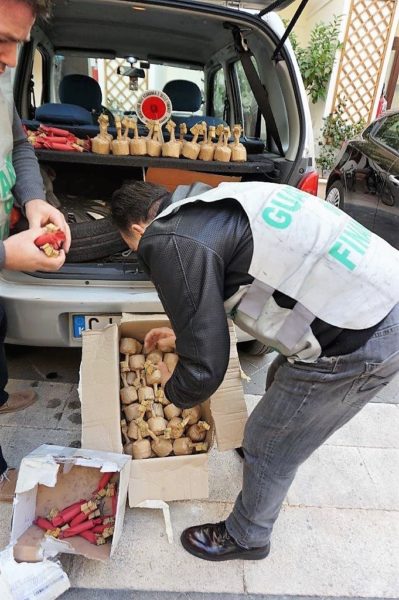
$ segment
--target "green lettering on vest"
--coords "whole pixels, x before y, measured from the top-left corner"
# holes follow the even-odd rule
[[[344,232],[341,236],[340,234],[339,240],[344,242],[345,243],[346,243],[359,253],[364,254],[366,248],[360,246],[355,243],[353,239],[351,239],[350,235],[348,232]]]
[[[291,223],[292,219],[291,215],[285,211],[271,207],[266,207],[262,213],[262,217],[265,222],[269,225],[275,228],[279,229],[283,229],[288,227]]]
[[[356,268],[356,264],[349,259],[351,251],[347,248],[346,249],[340,241],[336,241],[329,251],[329,255],[330,255],[347,268],[352,271]]]
[[[5,199],[4,204],[5,213],[8,215],[9,215],[11,211],[14,204],[14,198],[11,193],[10,195]]]
[[[0,171],[0,239],[5,239],[9,234],[9,217],[14,203],[14,199],[12,193],[12,188],[14,187],[16,179],[15,171],[12,162],[12,158],[10,154],[4,161],[4,165]]]
[[[0,171],[0,199],[4,199],[8,194],[10,190],[10,187],[9,180],[5,171]]]
[[[15,186],[16,176],[15,171],[12,163],[12,159],[11,156],[8,156],[5,161],[5,166],[8,173],[9,178],[11,187]]]

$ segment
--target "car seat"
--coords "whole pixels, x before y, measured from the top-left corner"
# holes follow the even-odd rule
[[[102,106],[102,94],[100,86],[96,80],[89,76],[78,74],[71,74],[64,77],[61,82],[59,88],[60,103],[46,103],[37,109],[35,115],[36,120],[44,123],[48,123],[68,125],[98,125],[97,120],[101,113],[107,114],[110,122],[110,126],[114,126],[114,118],[112,114],[106,107]]]
[[[200,89],[196,83],[185,80],[172,80],[167,83],[163,89],[170,99],[172,104],[172,119],[178,125],[184,121],[189,129],[197,123],[204,120],[208,126],[213,125],[217,126],[221,123],[226,124],[222,118],[199,115],[192,115],[200,109],[203,103],[202,95]],[[180,114],[176,114],[175,111],[179,113],[186,113],[186,116]]]

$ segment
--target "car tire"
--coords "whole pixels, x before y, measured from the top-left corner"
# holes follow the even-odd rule
[[[257,340],[251,340],[247,341],[238,343],[238,350],[246,353],[252,356],[262,356],[267,353],[274,351],[271,348],[265,345],[261,342]]]
[[[107,257],[118,252],[126,250],[127,246],[121,237],[118,230],[113,223],[110,217],[106,217],[91,222],[73,223],[69,224],[71,231],[72,244],[66,258],[66,262],[71,263],[75,263],[91,261]]]
[[[325,200],[331,204],[344,211],[344,187],[341,181],[337,180],[337,181],[333,182],[326,192],[326,196]]]

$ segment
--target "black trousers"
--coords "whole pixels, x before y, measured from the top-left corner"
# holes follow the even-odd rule
[[[0,406],[6,402],[8,398],[8,394],[5,390],[8,380],[8,375],[4,345],[4,341],[6,334],[7,325],[6,316],[3,305],[0,302]],[[0,475],[6,470],[7,464],[3,456],[2,451],[0,445]]]

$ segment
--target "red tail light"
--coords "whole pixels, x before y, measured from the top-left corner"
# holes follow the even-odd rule
[[[306,173],[298,185],[299,189],[310,194],[317,196],[318,192],[318,184],[319,176],[317,171],[311,171]]]

